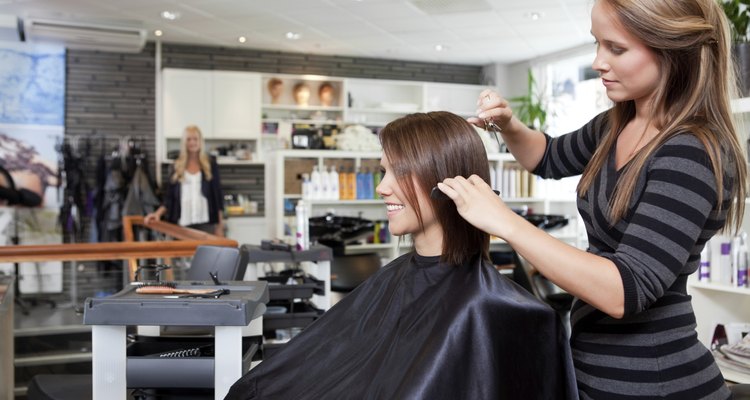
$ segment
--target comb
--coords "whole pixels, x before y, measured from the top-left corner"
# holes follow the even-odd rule
[[[179,289],[165,285],[161,286],[155,285],[150,286],[145,286],[136,288],[136,293],[143,294],[192,294],[199,295],[212,294],[218,291],[215,289]]]
[[[430,193],[430,198],[438,200],[451,200],[449,197],[436,186],[434,187],[433,187]],[[497,190],[493,190],[499,197],[501,193],[501,192]]]

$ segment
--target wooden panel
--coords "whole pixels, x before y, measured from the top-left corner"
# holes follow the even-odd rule
[[[301,194],[302,178],[302,174],[305,173],[309,174],[313,171],[313,166],[317,165],[318,161],[317,159],[305,158],[296,159],[292,158],[284,159],[284,194]]]

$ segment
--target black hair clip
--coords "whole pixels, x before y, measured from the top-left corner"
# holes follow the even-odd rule
[[[434,187],[433,187],[430,193],[430,198],[438,200],[450,200],[450,198],[436,186]],[[501,193],[501,192],[497,190],[493,190],[499,197]]]

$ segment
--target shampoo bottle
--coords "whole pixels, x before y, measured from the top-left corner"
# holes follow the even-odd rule
[[[339,175],[336,171],[335,167],[332,164],[329,168],[329,174],[328,172],[329,180],[329,194],[328,198],[331,200],[338,200],[340,197],[339,179]]]

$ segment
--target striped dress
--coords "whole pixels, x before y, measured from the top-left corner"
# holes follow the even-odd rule
[[[615,167],[614,150],[586,196],[578,199],[577,205],[586,227],[590,252],[610,259],[618,269],[624,285],[624,317],[616,320],[577,298],[571,311],[571,345],[581,399],[728,399],[730,395],[722,376],[710,353],[697,339],[695,318],[686,286],[688,276],[697,270],[703,245],[725,224],[727,204],[726,200],[722,211],[718,211],[715,180],[705,148],[695,136],[685,132],[669,139],[648,160],[639,178],[626,216],[612,228],[607,221],[609,202],[619,174]],[[557,138],[548,137],[545,156],[534,172],[546,178],[559,178],[581,174],[598,144],[609,130],[607,112],[597,116],[579,130]],[[728,199],[731,179],[725,179],[724,199]]]

